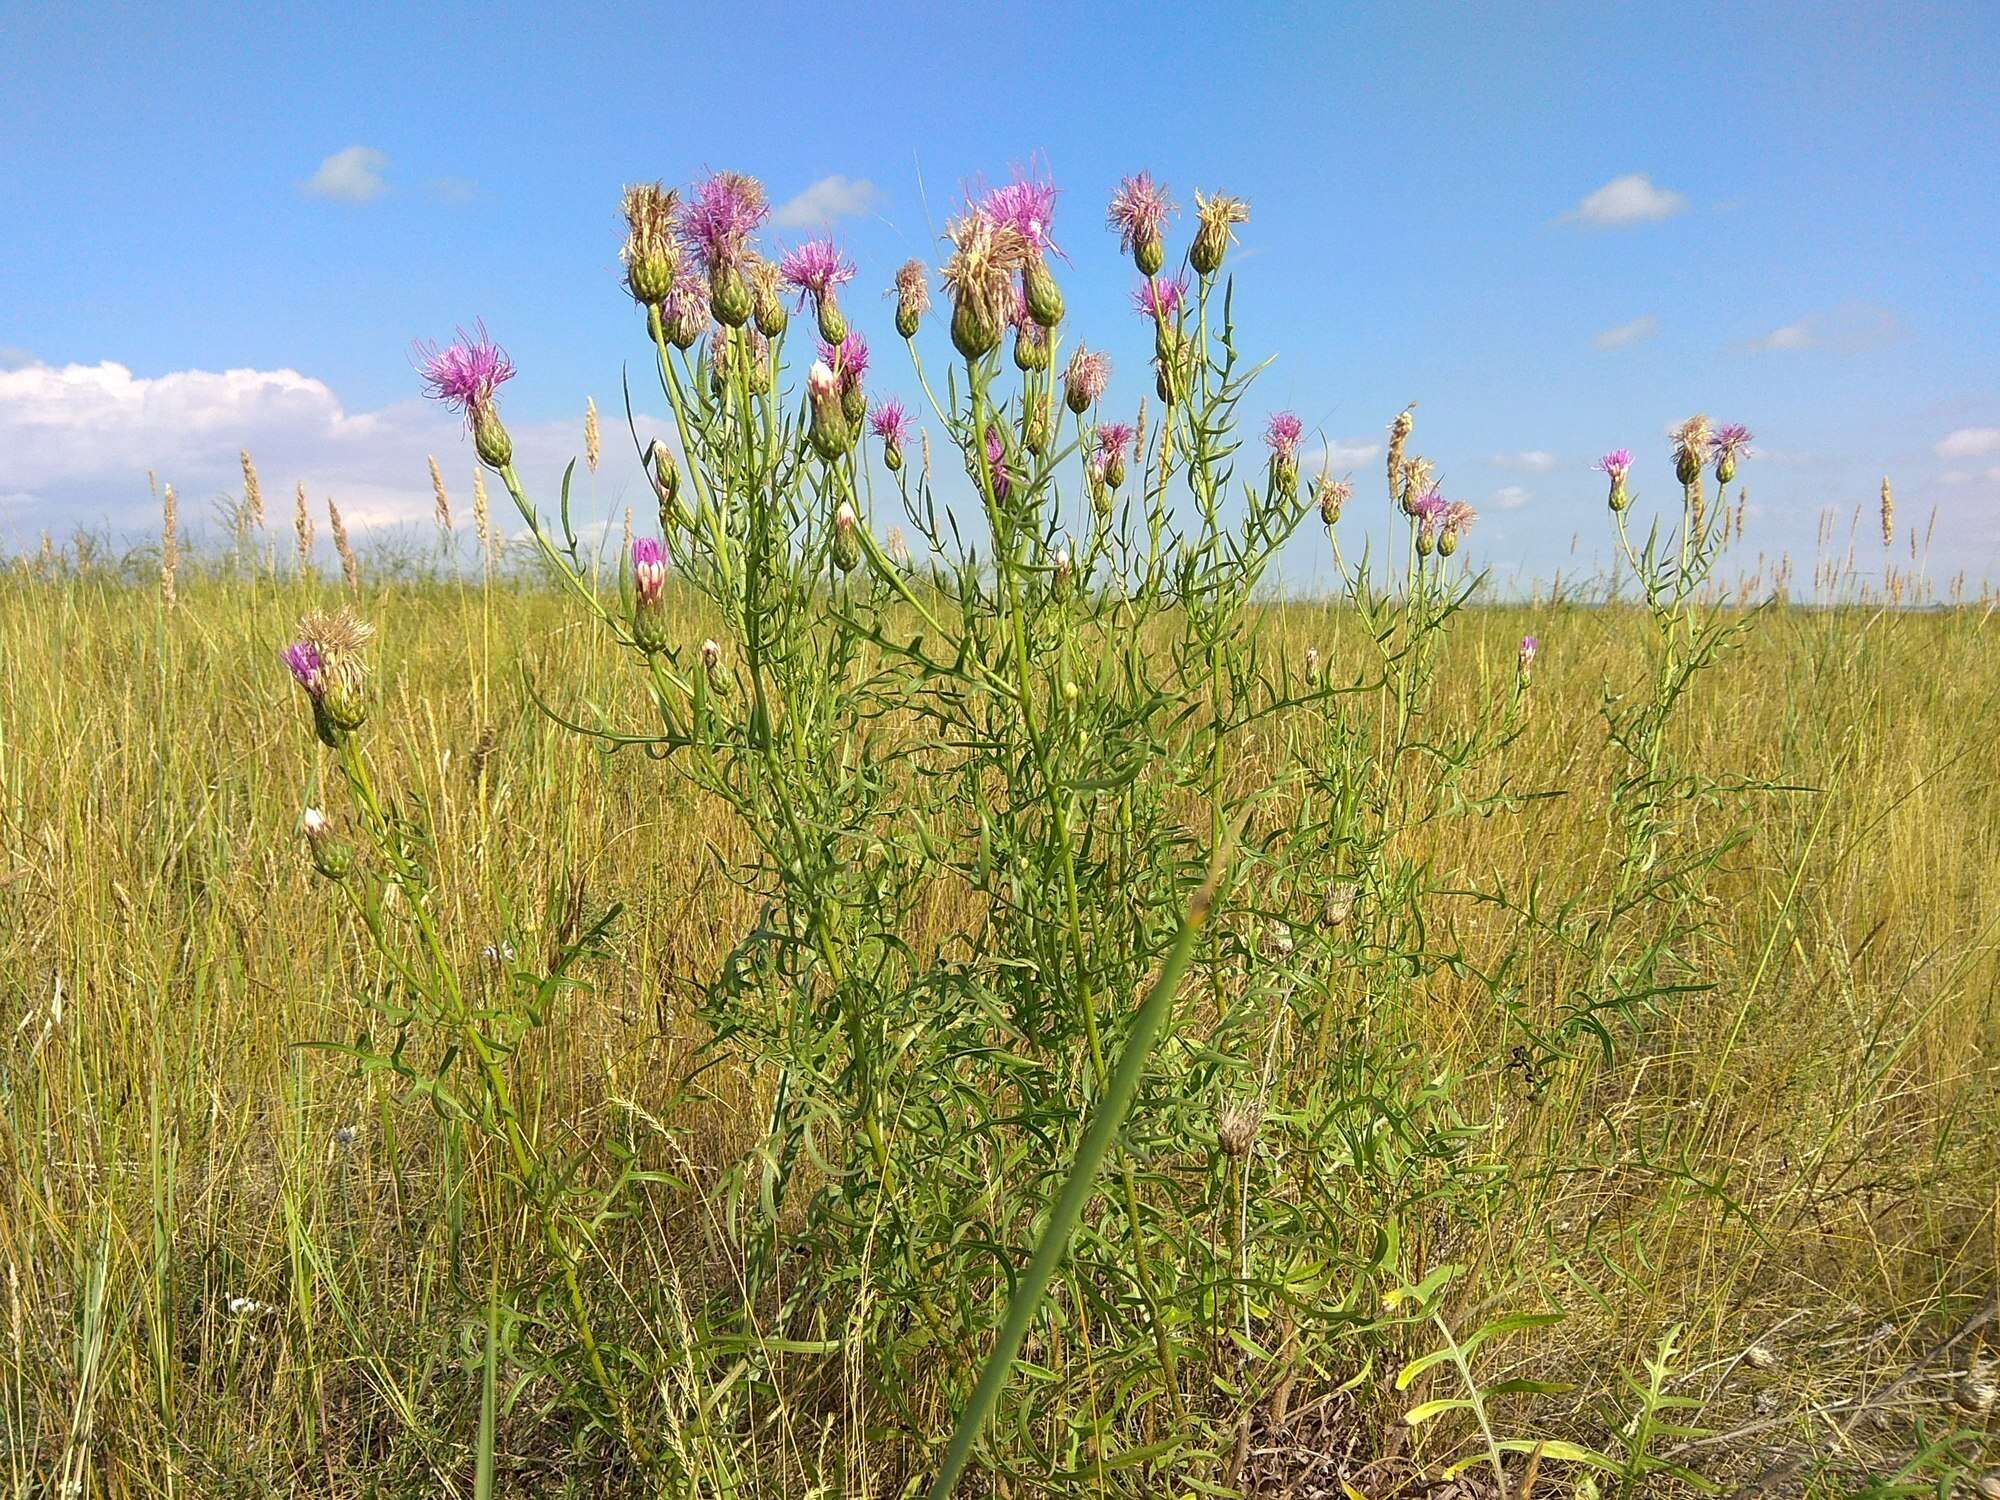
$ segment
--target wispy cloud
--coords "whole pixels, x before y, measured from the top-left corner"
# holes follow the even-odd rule
[[[1545,450],[1521,450],[1523,451],[1494,453],[1489,461],[1495,467],[1535,473],[1546,473],[1555,469],[1559,460],[1554,454]]]
[[[1688,208],[1688,199],[1680,192],[1655,185],[1646,173],[1630,173],[1615,178],[1589,194],[1563,216],[1563,220],[1601,228],[1618,228],[1659,221],[1678,215]]]
[[[390,160],[382,151],[363,145],[353,145],[336,152],[324,159],[315,173],[302,186],[308,195],[341,202],[360,203],[375,199],[388,189],[384,174]]]
[[[802,228],[824,227],[839,219],[863,215],[874,211],[883,201],[883,196],[871,181],[833,173],[814,182],[801,192],[777,206],[772,215],[773,222],[780,227]]]
[[[1658,333],[1659,321],[1656,315],[1646,314],[1626,323],[1602,330],[1592,337],[1592,347],[1600,351],[1610,351],[1626,347],[1653,337]]]
[[[1948,460],[1959,461],[2000,453],[2000,428],[1992,427],[1955,429],[1936,444],[1935,451],[1938,457]]]
[[[1828,311],[1812,313],[1747,341],[1743,347],[1752,352],[1789,352],[1819,350],[1849,354],[1877,348],[1901,338],[1905,332],[1900,319],[1890,310],[1852,301]]]
[[[1496,509],[1504,511],[1517,510],[1527,505],[1532,498],[1532,492],[1520,485],[1508,485],[1497,489],[1492,496],[1491,504]]]
[[[426,191],[436,201],[454,207],[468,206],[483,197],[483,190],[477,181],[460,177],[446,176],[431,180],[426,186]]]
[[[1320,446],[1303,450],[1300,456],[1300,468],[1309,471],[1323,468],[1338,471],[1355,468],[1379,457],[1383,451],[1382,444],[1362,439],[1332,440]]]

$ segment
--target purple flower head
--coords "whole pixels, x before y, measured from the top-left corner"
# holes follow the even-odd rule
[[[1134,176],[1125,178],[1111,199],[1107,219],[1108,227],[1118,230],[1121,237],[1121,250],[1130,252],[1141,239],[1157,238],[1174,206],[1163,184],[1156,184],[1148,171],[1142,171]]]
[[[316,699],[324,690],[326,679],[324,659],[317,643],[309,639],[301,639],[285,647],[281,653],[281,657],[299,685]]]
[[[1101,455],[1123,459],[1136,431],[1130,423],[1109,423],[1100,425],[1097,429],[1097,438]]]
[[[1532,634],[1523,636],[1519,647],[1518,662],[1520,675],[1525,678],[1531,674],[1533,666],[1539,647],[1538,638]]]
[[[858,330],[851,330],[837,347],[822,341],[818,344],[819,359],[836,370],[843,390],[858,386],[868,367],[870,355],[866,340]]]
[[[1615,480],[1623,478],[1631,468],[1632,456],[1629,450],[1621,448],[1606,453],[1593,467],[1595,471],[1601,472]]]
[[[634,538],[631,549],[633,575],[636,592],[640,601],[647,604],[656,604],[663,594],[666,568],[666,553],[660,541],[651,537]]]
[[[1186,303],[1189,287],[1188,279],[1184,273],[1176,277],[1155,275],[1133,293],[1134,304],[1139,313],[1156,321],[1177,316]]]
[[[870,427],[876,437],[887,445],[901,448],[907,438],[911,424],[906,409],[899,400],[891,398],[876,404],[869,418]]]
[[[1742,424],[1724,424],[1709,439],[1710,454],[1719,457],[1724,455],[1735,456],[1744,450],[1753,437],[1750,430]]]
[[[1011,481],[1004,464],[1005,456],[1005,442],[997,425],[989,423],[985,434],[984,449],[987,465],[990,470],[993,494],[996,500],[1004,501],[1008,498],[1011,488]]]
[[[1031,165],[1028,169],[1015,168],[1013,181],[990,191],[976,204],[976,211],[993,222],[1012,228],[1039,254],[1062,254],[1052,240],[1052,220],[1058,191],[1053,182],[1037,174]]]
[[[1418,522],[1420,534],[1433,539],[1444,524],[1449,505],[1438,489],[1432,488],[1411,503],[1410,514]]]
[[[844,257],[829,238],[816,238],[805,242],[789,252],[782,259],[779,270],[781,280],[799,293],[801,307],[807,298],[825,299],[836,287],[854,279],[856,266]]]
[[[1446,505],[1442,514],[1442,524],[1445,529],[1461,533],[1470,529],[1477,519],[1477,512],[1469,503],[1462,501],[1452,501]]]
[[[709,176],[695,188],[683,222],[686,235],[702,255],[706,267],[712,272],[718,264],[738,263],[747,246],[749,236],[762,224],[769,212],[763,187],[753,178],[733,172],[717,172]]]
[[[1303,433],[1303,426],[1300,418],[1292,411],[1280,411],[1270,418],[1266,431],[1266,441],[1273,453],[1280,461],[1289,462],[1294,458]]]
[[[457,330],[455,342],[441,348],[434,343],[415,346],[426,394],[463,412],[469,421],[492,404],[498,387],[517,373],[506,352],[489,338],[481,322],[471,334],[462,328]]]

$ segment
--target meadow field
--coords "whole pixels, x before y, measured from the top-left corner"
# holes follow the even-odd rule
[[[785,1090],[852,1091],[852,1060],[820,1032],[792,1065],[754,1023],[756,935],[782,924],[768,850],[729,802],[638,746],[612,752],[549,715],[645,720],[645,685],[534,569],[495,579],[361,561],[354,582],[221,558],[183,564],[171,610],[151,577],[65,557],[0,573],[0,1263],[0,1470],[14,1495],[900,1494],[928,1481],[1077,1136],[1002,1097],[887,1110],[889,1182],[841,1198],[853,1164],[835,1111],[799,1144],[790,1196],[772,1204],[771,1120]],[[1117,1152],[977,1454],[968,1493],[1436,1494],[1454,1461],[1499,1452],[1457,1481],[1470,1493],[1687,1493],[1767,1482],[1771,1493],[1965,1493],[1996,1456],[1988,1365],[2000,1220],[2000,811],[1996,626],[1985,606],[1724,609],[1742,629],[1675,711],[1665,759],[1697,771],[1651,814],[1647,867],[1628,870],[1630,757],[1607,730],[1654,679],[1655,623],[1639,604],[1470,604],[1453,617],[1425,717],[1433,744],[1487,723],[1529,631],[1540,649],[1498,755],[1401,806],[1328,912],[1313,881],[1256,883],[1201,940]],[[304,609],[346,601],[372,626],[371,774],[421,831],[428,920],[477,1017],[527,997],[493,1049],[535,1163],[562,1163],[556,1204],[508,1158],[502,1133],[365,930],[395,898],[341,899],[299,829],[334,777],[277,654]],[[1312,763],[1395,734],[1370,628],[1346,600],[1255,605],[1247,632],[1270,663],[1316,662],[1343,690],[1310,736],[1257,732],[1226,775],[1259,800],[1245,842],[1270,852],[1324,787]],[[888,1027],[876,1090],[1035,1077],[1080,1121],[1094,1096],[1081,1033],[1037,1016],[1030,983],[988,1010],[936,1020],[1005,1066],[977,1072]],[[1003,887],[940,862],[895,907],[914,985],[981,966]],[[938,721],[909,710],[865,723],[869,763],[914,766],[939,743]],[[1114,1033],[1160,958],[1142,953],[1098,999]],[[668,635],[688,643],[720,630],[703,601],[668,590]],[[1166,814],[1202,826],[1200,789],[1166,789]]]

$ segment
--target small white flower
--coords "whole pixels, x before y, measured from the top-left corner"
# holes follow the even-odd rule
[[[302,826],[307,836],[316,836],[328,829],[329,821],[321,809],[310,807],[305,808],[302,817]]]

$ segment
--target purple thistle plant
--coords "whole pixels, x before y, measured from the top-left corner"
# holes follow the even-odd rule
[[[1121,181],[1109,204],[1107,226],[1120,232],[1120,251],[1131,252],[1143,241],[1158,239],[1167,218],[1175,209],[1164,184],[1156,184],[1148,171],[1142,171]]]
[[[1052,238],[1052,221],[1058,190],[1052,181],[1036,174],[1031,166],[1026,170],[1016,167],[1012,181],[987,193],[975,206],[975,211],[997,224],[1012,228],[1039,254],[1062,255]]]
[[[1101,424],[1097,429],[1097,439],[1100,453],[1108,459],[1112,458],[1123,460],[1135,435],[1135,429],[1131,424],[1121,423]]]
[[[1282,462],[1289,462],[1294,458],[1303,434],[1302,420],[1292,411],[1279,411],[1271,417],[1266,429],[1265,440],[1275,456]]]
[[[1539,649],[1538,638],[1531,633],[1523,637],[1520,643],[1518,657],[1518,670],[1521,678],[1524,682],[1531,677],[1534,663]]]
[[[504,350],[491,340],[481,322],[469,333],[463,328],[456,330],[455,342],[443,347],[428,342],[416,345],[419,368],[429,398],[440,400],[462,412],[470,426],[494,401],[498,387],[516,374],[516,369]]]
[[[885,444],[901,448],[907,439],[911,426],[910,417],[901,401],[891,398],[880,402],[872,411],[869,421],[871,432]]]
[[[1175,277],[1160,275],[1152,276],[1133,293],[1134,306],[1140,314],[1157,322],[1177,316],[1186,303],[1189,289],[1188,279],[1184,273]]]
[[[1593,471],[1604,473],[1615,481],[1625,477],[1632,465],[1632,456],[1629,450],[1622,448],[1605,453],[1593,467]]]
[[[851,281],[857,275],[854,263],[846,259],[830,239],[816,238],[805,242],[784,255],[779,266],[780,280],[799,293],[799,305],[803,306],[807,298],[822,299],[839,286]]]
[[[1072,411],[1080,414],[1099,400],[1107,386],[1110,373],[1110,357],[1104,351],[1092,351],[1080,345],[1071,358],[1066,374],[1066,400]]]
[[[1005,442],[997,425],[989,423],[985,432],[984,450],[986,461],[991,474],[992,491],[996,501],[1005,501],[1009,496],[1011,489],[1011,481],[1005,466]]]
[[[1445,529],[1461,533],[1470,529],[1477,519],[1477,512],[1469,503],[1462,501],[1452,501],[1447,504],[1442,512],[1441,523]]]
[[[696,186],[682,221],[684,234],[703,257],[705,266],[712,274],[718,265],[735,265],[741,260],[751,234],[764,222],[769,210],[763,187],[755,179],[735,172],[717,172]]]
[[[1741,424],[1724,424],[1709,438],[1709,446],[1712,454],[1737,453],[1744,449],[1754,436],[1747,427]]]

